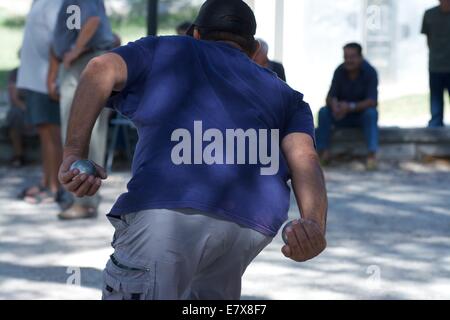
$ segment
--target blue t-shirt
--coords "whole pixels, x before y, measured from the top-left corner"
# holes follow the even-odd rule
[[[259,143],[265,143],[271,152],[275,145],[279,147],[283,138],[293,132],[306,133],[314,139],[313,117],[309,105],[303,101],[303,95],[293,90],[272,72],[255,64],[245,53],[227,43],[221,42],[200,41],[187,37],[147,37],[112,51],[122,57],[127,64],[128,78],[125,88],[110,99],[108,105],[131,119],[137,128],[139,138],[132,166],[132,178],[128,185],[128,192],[120,196],[109,214],[115,216],[151,209],[195,209],[258,231],[269,236],[274,236],[286,220],[290,202],[290,190],[287,184],[290,176],[286,161],[280,150],[278,159],[280,169],[272,175],[263,175],[261,169],[267,166],[267,162],[251,162],[250,138],[246,142],[245,161],[238,164],[237,142],[234,148],[234,154],[225,147],[228,130],[241,129],[246,132],[258,133],[258,150],[265,150]],[[191,134],[191,145],[178,154],[189,159],[182,163],[174,161],[173,153],[182,139],[174,139],[174,133],[180,129]],[[206,151],[210,143],[219,141],[222,134],[223,149],[218,147],[210,154],[218,157],[215,162],[207,164],[206,160],[201,158],[202,150]],[[274,144],[268,144],[274,131],[279,129],[279,136]],[[211,129],[211,134],[208,139],[206,132]],[[217,159],[236,160],[230,162]],[[266,135],[259,135],[265,129]]]
[[[343,64],[336,69],[328,96],[334,98],[336,98],[340,101],[352,102],[356,103],[367,99],[371,99],[377,102],[378,100],[378,76],[376,71],[365,59],[361,67],[361,71],[358,77],[354,80],[351,80]]]

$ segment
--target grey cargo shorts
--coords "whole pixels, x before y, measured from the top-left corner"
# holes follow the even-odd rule
[[[115,218],[109,218],[115,229],[112,245],[115,251],[103,272],[103,284],[102,299],[107,300],[239,300],[241,293],[241,279],[248,265],[273,239],[260,233],[228,221],[218,219],[195,211],[187,210],[176,211],[159,209],[129,214]]]

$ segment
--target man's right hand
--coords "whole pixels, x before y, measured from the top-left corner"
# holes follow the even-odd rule
[[[340,112],[341,112],[340,108],[340,104],[338,100],[339,99],[333,98],[331,101],[331,106],[330,106],[334,117],[337,119],[340,117]]]
[[[82,158],[75,156],[67,156],[61,165],[58,176],[59,180],[61,184],[65,189],[73,194],[77,197],[81,198],[87,196],[91,196],[95,195],[98,191],[102,183],[102,180],[106,179],[107,177],[105,169],[98,165],[94,163],[96,167],[99,177],[90,176],[86,174],[80,174],[80,171],[77,169],[70,170],[71,165]]]

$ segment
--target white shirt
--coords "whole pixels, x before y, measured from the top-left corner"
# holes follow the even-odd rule
[[[27,17],[26,22],[23,41],[21,51],[20,64],[17,83],[18,88],[22,89],[26,89],[41,93],[48,94],[47,83],[47,78],[49,66],[49,59],[51,44],[59,10],[62,4],[62,0],[35,0]]]

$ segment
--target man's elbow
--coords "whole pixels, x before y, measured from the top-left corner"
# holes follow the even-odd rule
[[[101,83],[103,85],[108,88],[114,86],[114,77],[113,70],[108,63],[104,58],[100,56],[101,57],[96,57],[90,60],[90,61],[85,68],[81,76],[82,79],[87,79],[92,81]]]
[[[89,25],[90,26],[94,28],[96,28],[100,25],[101,21],[101,18],[98,16],[92,16],[91,18],[90,16],[86,22],[85,26]]]
[[[297,150],[299,151],[294,151],[290,156],[290,161],[292,170],[299,170],[301,171],[306,169],[307,168],[312,168],[314,167],[319,168],[320,166],[320,159],[316,151],[314,150],[307,151]]]
[[[289,158],[290,158],[295,161],[302,161],[300,160],[307,161],[305,160],[312,161],[318,161],[319,163],[319,157],[317,152],[313,144],[315,142],[312,142],[311,146],[300,148],[301,147],[293,148],[291,149],[289,153]]]
[[[103,58],[101,57],[96,57],[92,59],[91,59],[87,65],[84,70],[84,73],[88,73],[89,74],[93,73],[94,74],[100,72],[102,72],[107,69],[107,66]]]

